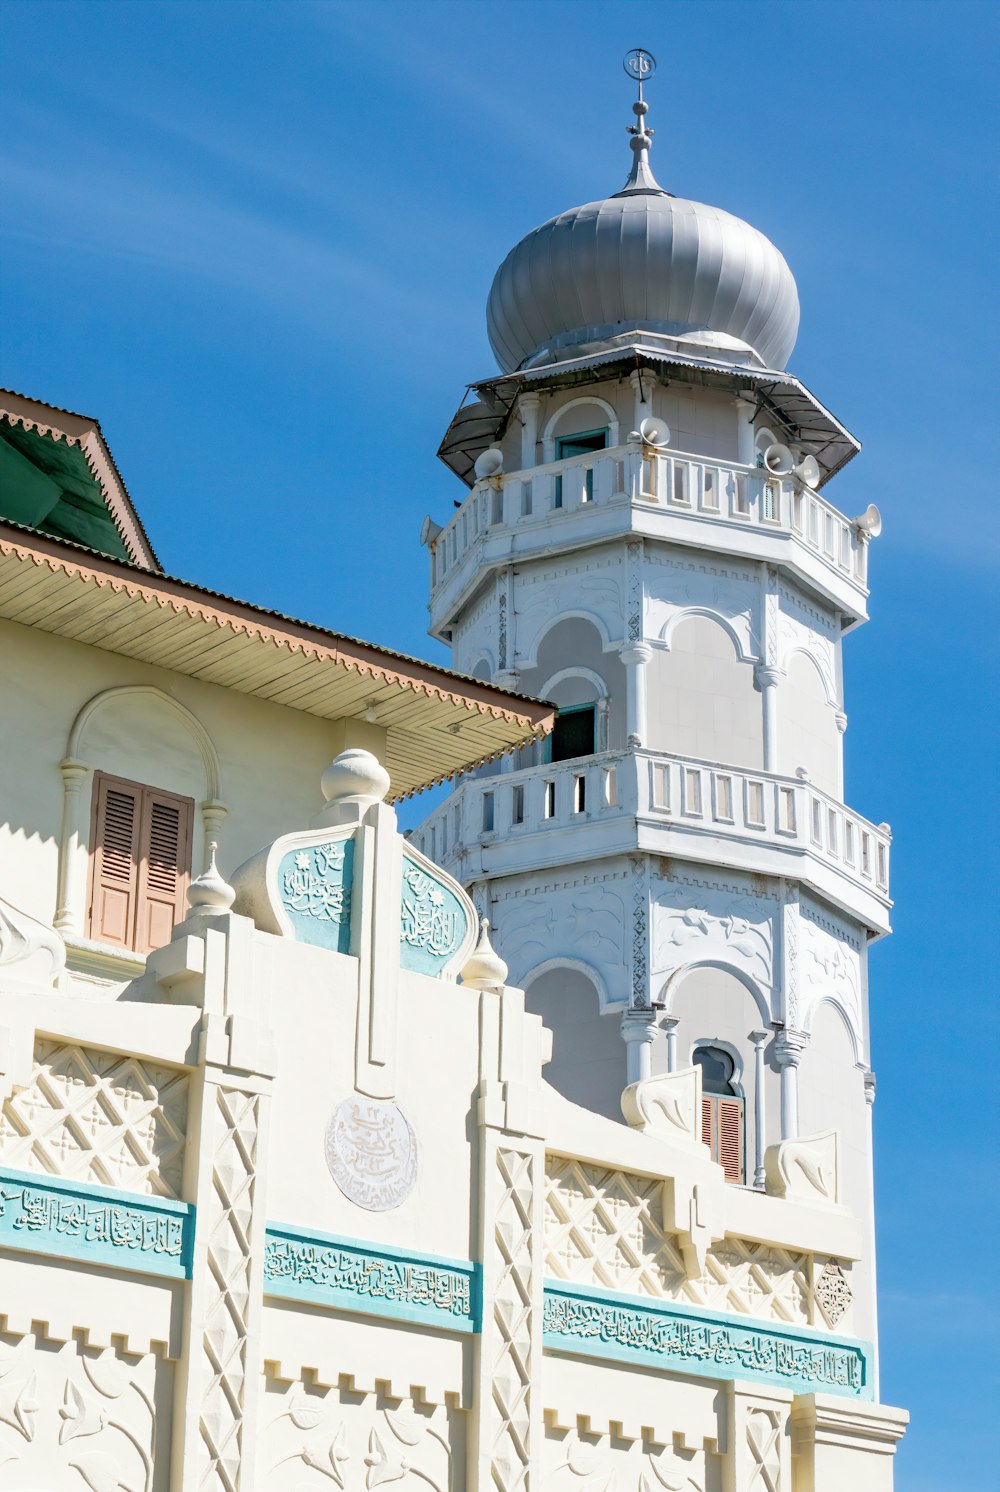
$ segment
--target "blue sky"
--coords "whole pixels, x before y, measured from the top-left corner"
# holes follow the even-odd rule
[[[631,93],[619,59],[638,42],[660,58],[650,111],[660,183],[745,216],[780,246],[798,280],[803,323],[791,367],[864,442],[864,452],[826,491],[849,514],[877,500],[886,526],[872,553],[872,621],[846,644],[848,802],[893,829],[894,935],[871,955],[884,1400],[911,1408],[914,1423],[897,1459],[899,1492],[988,1487],[996,1452],[987,1406],[995,1331],[996,1021],[995,806],[996,370],[996,7],[973,3],[585,3],[226,3],[5,3],[2,50],[2,380],[15,389],[98,417],[167,570],[284,611],[431,658],[445,655],[425,637],[426,571],[417,536],[425,511],[444,520],[459,489],[434,452],[467,381],[492,371],[483,313],[492,273],[516,238],[557,211],[616,189],[627,174]]]

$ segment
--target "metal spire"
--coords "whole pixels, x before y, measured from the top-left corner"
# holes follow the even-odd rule
[[[638,96],[632,107],[638,123],[628,127],[633,155],[633,165],[623,192],[662,191],[651,170],[649,163],[649,152],[654,131],[646,127],[645,121],[648,105],[643,96],[643,85],[655,72],[656,62],[651,53],[641,48],[636,48],[627,54],[623,62],[624,71],[637,82]]]

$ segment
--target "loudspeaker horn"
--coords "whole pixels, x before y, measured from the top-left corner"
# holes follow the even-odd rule
[[[854,528],[871,538],[878,537],[882,530],[882,518],[878,507],[872,502],[863,514],[852,520]]]
[[[670,439],[670,431],[665,422],[646,416],[639,425],[639,433],[644,443],[655,447],[666,446]]]
[[[776,442],[767,448],[764,454],[764,464],[766,469],[773,474],[781,476],[789,475],[794,469],[794,459],[790,450],[786,445]]]
[[[483,451],[475,461],[474,469],[477,479],[482,480],[497,476],[502,471],[504,460],[502,450],[492,447]]]
[[[821,474],[819,464],[813,455],[807,454],[795,468],[795,474],[804,485],[812,489],[816,489]]]
[[[442,531],[441,526],[434,521],[428,514],[423,521],[420,532],[420,542],[423,547],[433,544]]]

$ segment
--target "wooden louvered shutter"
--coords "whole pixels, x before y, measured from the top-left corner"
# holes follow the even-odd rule
[[[701,1135],[702,1141],[709,1149],[714,1159],[715,1151],[715,1143],[714,1125],[715,1111],[712,1096],[703,1093],[701,1103]]]
[[[138,883],[138,853],[141,810],[141,789],[135,784],[98,773],[95,777],[91,872],[91,892],[87,936],[125,948],[132,946]]]
[[[724,1170],[726,1181],[740,1183],[744,1181],[743,1166],[743,1104],[741,1099],[720,1097],[718,1101],[718,1159]]]
[[[184,899],[190,867],[193,804],[191,800],[147,788],[143,791],[142,814],[140,828],[137,909],[134,949],[143,953],[168,943],[174,923],[184,915]]]

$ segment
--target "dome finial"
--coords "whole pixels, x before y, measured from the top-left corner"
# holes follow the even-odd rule
[[[638,123],[627,128],[632,137],[633,165],[623,192],[662,191],[651,170],[649,163],[649,151],[654,131],[646,127],[645,121],[648,105],[643,96],[643,85],[655,72],[656,62],[651,53],[641,48],[635,48],[626,55],[623,63],[624,71],[637,82],[638,96],[632,107]]]

